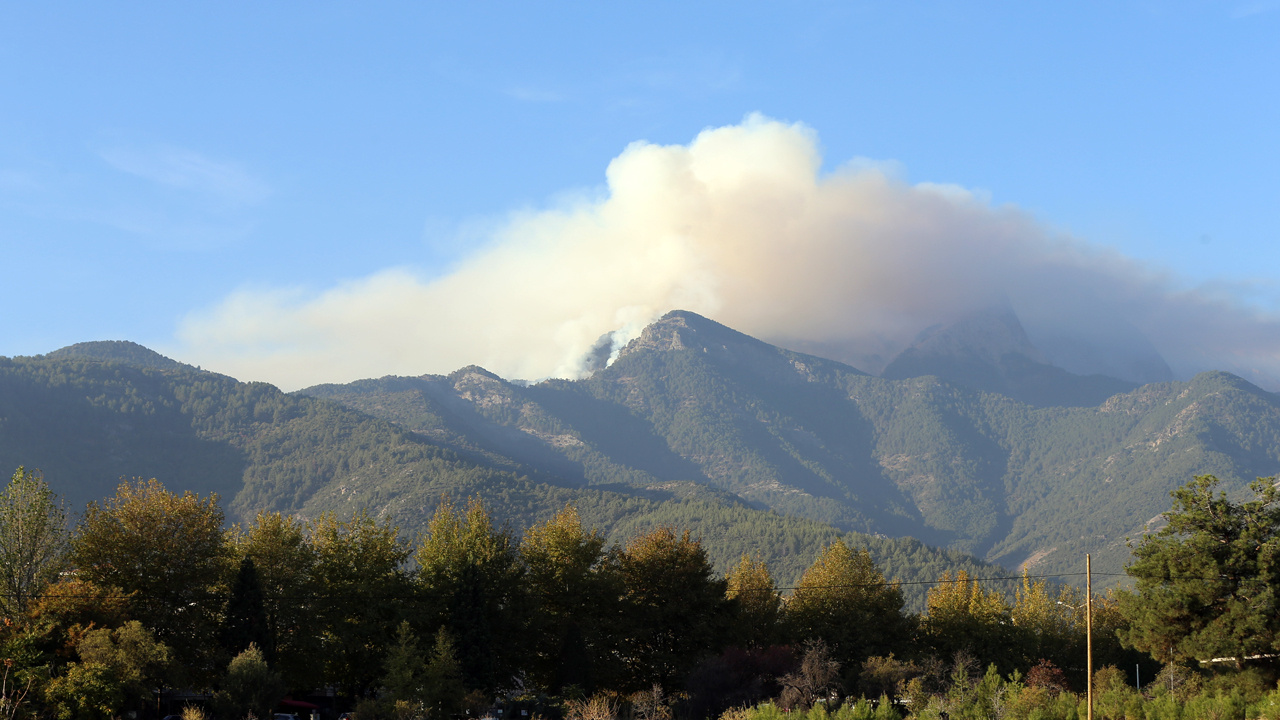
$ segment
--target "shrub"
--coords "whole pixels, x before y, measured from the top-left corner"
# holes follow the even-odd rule
[[[269,668],[259,648],[251,644],[249,648],[237,655],[229,664],[219,690],[213,697],[213,703],[217,714],[222,717],[241,718],[251,713],[258,718],[271,718],[273,707],[285,696],[285,687],[280,675]]]

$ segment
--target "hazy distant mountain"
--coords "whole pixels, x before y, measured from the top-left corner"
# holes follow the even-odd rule
[[[1002,394],[1034,406],[1096,406],[1113,395],[1135,389],[1138,384],[1102,375],[1079,376],[1051,364],[1031,342],[1014,312],[1009,307],[995,307],[976,312],[952,324],[935,326],[923,331],[914,342],[885,367],[881,377],[898,380],[931,375],[975,389]]]
[[[1174,374],[1169,365],[1147,338],[1135,327],[1116,318],[1105,322],[1096,322],[1082,328],[1029,328],[1028,332],[1036,346],[1057,366],[1079,375],[1103,375],[1141,384],[1173,381]]]

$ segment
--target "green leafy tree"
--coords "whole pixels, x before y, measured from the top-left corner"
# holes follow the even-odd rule
[[[458,640],[463,676],[469,688],[490,691],[503,687],[514,677],[524,656],[523,638],[527,627],[530,608],[523,580],[524,571],[514,539],[508,529],[495,527],[483,504],[474,498],[462,513],[451,502],[445,501],[438,506],[415,555],[418,567],[417,580],[420,592],[435,608],[435,617],[427,619],[433,626],[446,625]]]
[[[1122,634],[1127,644],[1168,662],[1233,656],[1240,665],[1247,656],[1273,653],[1280,648],[1280,536],[1280,492],[1273,478],[1260,479],[1251,485],[1255,499],[1240,503],[1231,502],[1224,493],[1214,493],[1219,479],[1205,474],[1173,492],[1173,508],[1165,514],[1168,524],[1156,534],[1147,536],[1134,551],[1135,559],[1127,571],[1136,580],[1134,590],[1120,596],[1120,611],[1129,624]]]
[[[168,492],[157,479],[120,484],[115,496],[102,503],[90,503],[72,543],[72,560],[84,577],[99,586],[119,588],[130,594],[130,615],[155,631],[158,639],[172,647],[179,661],[198,678],[210,678],[215,671],[221,597],[231,552],[222,527],[224,517],[215,494],[204,498],[189,492],[179,495]]]
[[[152,632],[137,621],[130,621],[117,628],[88,630],[77,645],[78,661],[69,664],[65,672],[51,681],[45,693],[55,714],[60,718],[104,718],[117,716],[125,707],[142,708],[150,696],[151,688],[164,683],[172,666],[170,648],[156,640]]]
[[[173,660],[170,648],[156,639],[153,633],[135,619],[113,629],[102,628],[88,631],[78,645],[78,654],[82,663],[103,665],[110,668],[123,687],[127,697],[136,702],[143,702],[150,696],[151,688],[166,684]]]
[[[317,556],[313,571],[319,597],[316,606],[316,618],[321,636],[321,650],[327,681],[356,697],[363,697],[376,688],[382,674],[381,669],[387,647],[392,644],[402,607],[410,592],[405,567],[409,551],[398,538],[397,528],[387,523],[379,523],[362,511],[347,521],[340,521],[330,513],[322,516],[311,525],[311,540]]]
[[[618,572],[615,554],[606,552],[604,536],[598,531],[585,531],[576,508],[569,506],[546,522],[526,530],[520,546],[520,555],[527,570],[525,581],[534,607],[530,623],[530,656],[527,665],[533,682],[557,692],[568,686],[576,686],[587,692],[593,691],[597,680],[607,682],[617,675],[613,660],[617,637],[611,631],[620,613],[621,577]]]
[[[110,720],[117,717],[124,703],[125,697],[123,686],[109,667],[97,664],[71,663],[65,673],[50,682],[45,693],[52,715],[60,720]]]
[[[323,584],[315,578],[316,550],[305,523],[298,519],[277,513],[258,513],[252,524],[236,535],[236,550],[239,555],[252,560],[261,588],[268,636],[272,641],[273,652],[267,653],[273,668],[279,671],[290,688],[310,688],[322,683],[321,664],[314,661],[321,651],[315,620],[319,607],[315,598]]]
[[[0,613],[13,619],[27,612],[33,596],[55,580],[65,564],[67,548],[66,514],[39,472],[19,467],[14,473],[9,483],[0,494]]]
[[[270,669],[260,650],[252,645],[231,660],[221,681],[219,690],[213,696],[212,703],[219,716],[226,718],[244,718],[250,716],[258,718],[270,718],[274,708],[285,695],[286,689],[280,675]]]
[[[624,641],[620,648],[628,671],[617,689],[633,692],[649,689],[656,683],[669,693],[703,657],[718,653],[727,642],[730,616],[729,603],[725,596],[726,582],[715,577],[703,546],[686,532],[678,534],[671,527],[663,527],[632,538],[619,560],[624,586]]]
[[[827,547],[805,573],[787,605],[786,616],[795,634],[802,640],[823,640],[830,648],[832,657],[850,675],[871,655],[888,655],[910,636],[910,623],[904,614],[901,590],[896,583],[887,583],[865,550],[854,552],[845,542],[837,541]],[[846,676],[846,685],[854,687],[853,677]]]

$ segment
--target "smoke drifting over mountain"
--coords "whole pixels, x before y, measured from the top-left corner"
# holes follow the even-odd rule
[[[879,166],[856,162],[822,176],[815,134],[805,127],[751,116],[739,125],[706,130],[686,146],[631,145],[609,164],[604,197],[510,218],[487,245],[446,276],[422,279],[410,269],[392,269],[311,295],[288,291],[241,290],[212,309],[189,316],[180,327],[178,356],[244,379],[265,379],[287,388],[382,375],[446,372],[474,362],[507,377],[579,376],[589,352],[605,332],[621,343],[667,310],[689,309],[768,341],[849,361],[874,373],[923,329],[996,304],[1009,303],[1048,359],[1076,372],[1124,371],[1127,362],[1154,346],[1180,376],[1209,367],[1230,370],[1267,383],[1280,375],[1280,319],[1227,298],[1181,287],[1158,271],[1111,251],[1055,234],[1017,208],[995,207],[962,187],[905,183]]]

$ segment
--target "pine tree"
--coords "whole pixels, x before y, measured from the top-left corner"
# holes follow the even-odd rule
[[[388,654],[385,666],[384,688],[390,693],[392,700],[406,702],[414,706],[423,701],[423,688],[426,671],[426,664],[419,650],[417,638],[407,621],[402,621],[398,628],[395,644]]]
[[[223,622],[223,646],[233,656],[253,645],[261,649],[263,656],[269,663],[273,661],[275,645],[271,636],[266,614],[263,592],[256,567],[251,557],[246,556],[241,560],[238,572],[232,584]]]
[[[423,702],[431,713],[431,717],[446,718],[460,710],[466,692],[460,667],[455,654],[453,639],[447,630],[442,627],[437,631],[432,652],[423,670],[422,681]]]
[[[1164,515],[1169,524],[1158,533],[1147,536],[1134,551],[1135,560],[1127,572],[1136,579],[1134,591],[1120,595],[1120,609],[1130,626],[1122,634],[1127,644],[1166,662],[1231,656],[1240,665],[1247,656],[1272,653],[1280,644],[1280,494],[1275,478],[1261,478],[1251,485],[1256,499],[1235,504],[1222,493],[1215,494],[1218,478],[1205,474],[1173,492],[1174,507]]]

